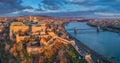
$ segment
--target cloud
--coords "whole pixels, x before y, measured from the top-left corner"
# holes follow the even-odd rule
[[[95,12],[94,14],[101,16],[112,16],[112,17],[116,16],[120,16],[120,13],[115,13],[103,12]]]
[[[42,7],[46,10],[57,10],[61,8],[63,4],[64,5],[69,3],[64,0],[43,0],[39,5],[39,7],[41,3],[41,7]]]
[[[6,14],[20,15],[35,14],[42,14],[60,16],[60,15],[63,16],[73,16],[71,15],[76,16],[99,16],[97,17],[102,16],[111,16],[111,14],[107,14],[108,13],[120,13],[120,6],[119,8],[120,4],[120,0],[30,0],[28,1],[27,0],[0,0],[0,8],[3,8],[0,11],[1,14],[5,14],[8,15]],[[22,3],[26,1],[28,2],[26,3],[25,2],[23,6]],[[116,16],[120,16],[120,15],[114,15]],[[28,11],[25,10],[28,9]],[[101,14],[104,13],[105,13],[105,14]],[[31,1],[30,3],[29,1],[30,1]],[[37,1],[37,5],[36,3]]]
[[[64,9],[64,11],[69,11],[74,10],[78,11],[77,10],[82,7],[83,8],[85,6],[81,6],[77,4],[77,2],[81,2],[85,0],[74,0],[76,1],[70,0],[44,0],[41,2],[40,3],[38,6],[39,6],[38,10],[37,8],[36,11],[40,11],[45,10],[43,11],[52,10],[58,10],[59,11]]]
[[[0,14],[4,14],[13,12],[22,10],[27,9],[33,9],[33,8],[29,6],[24,6],[20,4],[24,1],[20,0],[0,0],[0,6],[1,10],[0,8]]]

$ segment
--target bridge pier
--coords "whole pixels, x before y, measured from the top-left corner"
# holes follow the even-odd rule
[[[99,34],[100,30],[100,26],[97,26],[97,30],[96,30]]]
[[[78,28],[74,27],[74,34],[77,34],[77,29]]]

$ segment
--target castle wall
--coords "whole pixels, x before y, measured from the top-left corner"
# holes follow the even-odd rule
[[[32,32],[42,31],[40,32],[43,34],[45,34],[45,31],[46,27],[44,26],[34,26],[33,24],[32,28]]]
[[[28,29],[29,31],[29,26],[25,25],[21,26],[10,26],[10,38],[12,38],[13,34],[12,32],[18,32],[20,30],[23,32],[27,31]]]
[[[26,37],[29,38],[31,36],[22,36],[16,35],[16,41],[17,43],[25,39]]]

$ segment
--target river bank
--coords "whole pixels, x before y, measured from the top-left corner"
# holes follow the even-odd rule
[[[120,33],[120,20],[111,20],[105,19],[103,20],[92,20],[88,22],[88,25],[95,27],[100,26],[101,29],[110,31]]]
[[[75,40],[75,42],[81,52],[82,51],[82,54],[83,54],[82,57],[84,54],[88,53],[88,54],[91,54],[93,61],[94,61],[94,63],[102,62],[102,63],[116,63],[110,59],[105,58],[103,55],[100,55],[99,53],[96,52],[94,50],[84,44],[80,40],[77,39],[67,32],[65,29],[64,26],[67,25],[69,22],[67,22],[67,24],[65,23],[62,26],[66,33],[69,36],[69,39]],[[83,53],[85,53],[83,54]],[[83,21],[82,21],[83,22]]]

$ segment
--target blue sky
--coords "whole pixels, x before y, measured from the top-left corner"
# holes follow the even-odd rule
[[[109,18],[114,17],[119,18],[120,16],[120,0],[0,0],[0,16],[14,16],[29,15],[48,15],[52,16],[65,17],[96,17],[94,18],[99,17],[111,17]]]
[[[22,6],[23,5],[28,6],[32,6],[34,8],[38,8],[38,4],[42,2],[42,0],[23,0]]]

